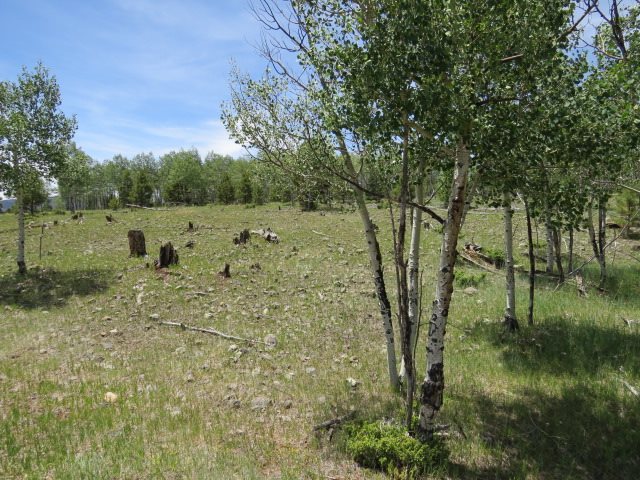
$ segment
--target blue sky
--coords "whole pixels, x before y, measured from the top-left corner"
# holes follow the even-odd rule
[[[172,150],[195,147],[204,156],[208,151],[239,156],[244,152],[229,138],[220,121],[220,104],[229,98],[228,80],[232,60],[244,71],[258,76],[266,63],[253,48],[260,36],[259,25],[250,12],[247,0],[0,0],[0,46],[0,79],[15,81],[23,65],[30,69],[40,60],[56,76],[62,92],[62,111],[77,115],[78,127],[75,142],[96,160],[101,161],[120,153],[129,157],[142,152],[152,152],[157,156]]]

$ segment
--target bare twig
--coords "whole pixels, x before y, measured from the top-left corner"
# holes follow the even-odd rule
[[[248,339],[231,335],[226,334],[222,332],[212,329],[203,328],[190,326],[180,322],[172,322],[162,321],[158,323],[161,325],[174,326],[179,327],[183,330],[187,330],[210,334],[216,336],[229,340],[232,340],[254,344],[260,344],[267,345],[267,343],[258,340]]]
[[[334,418],[323,422],[314,426],[312,431],[318,431],[324,429],[328,430],[349,420],[355,416],[356,411],[351,411],[345,415]]]
[[[312,233],[325,237],[330,238],[330,236],[321,232],[314,230],[312,230]]]

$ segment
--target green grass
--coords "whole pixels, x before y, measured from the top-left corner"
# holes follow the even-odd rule
[[[310,213],[269,205],[255,208],[213,207],[115,213],[118,223],[107,226],[103,212],[88,212],[82,225],[60,215],[33,217],[34,228],[27,230],[28,276],[15,275],[16,216],[0,215],[0,478],[287,478],[384,478],[383,474],[357,466],[335,438],[312,432],[313,425],[355,408],[359,420],[400,417],[402,399],[387,388],[384,340],[358,216],[353,213]],[[605,294],[597,292],[597,265],[588,266],[589,298],[580,298],[571,283],[557,289],[554,280],[538,281],[535,326],[526,326],[527,274],[518,277],[518,312],[522,330],[510,335],[499,325],[504,309],[504,277],[486,272],[473,296],[455,291],[447,333],[445,402],[441,422],[452,424],[446,440],[452,457],[441,478],[636,478],[640,473],[640,401],[623,383],[640,388],[640,323],[625,324],[624,319],[640,320],[640,263],[630,258],[635,241],[619,241]],[[178,245],[181,263],[164,276],[145,266],[154,259],[128,259],[127,230],[142,228],[151,257],[157,256],[161,241]],[[471,212],[461,239],[501,250],[501,215]],[[159,325],[150,315],[256,340],[275,334],[279,343],[272,349]],[[439,235],[431,230],[423,238],[424,306],[430,306]],[[232,239],[243,228],[271,227],[281,236],[281,244],[269,244],[254,238],[248,247],[233,246]],[[389,283],[393,273],[387,211],[371,209],[379,227]],[[517,264],[526,265],[524,219],[516,215]],[[585,238],[577,237],[576,253],[586,260],[591,254]],[[252,410],[252,401],[263,395],[271,400],[265,411]],[[43,239],[43,258],[38,260],[41,221],[50,222]],[[483,272],[461,264],[468,278],[481,278]],[[231,280],[217,276],[225,262],[231,264]],[[423,346],[417,355],[419,372],[425,371]],[[115,404],[105,401],[107,391],[119,395]],[[361,382],[355,390],[346,383],[348,376]],[[186,231],[189,220],[199,227],[193,234]],[[189,239],[196,241],[194,249],[181,248]]]

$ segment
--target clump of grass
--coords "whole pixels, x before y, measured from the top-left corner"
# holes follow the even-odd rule
[[[455,281],[457,286],[462,287],[470,287],[468,286],[477,287],[484,281],[486,277],[486,272],[475,273],[459,269],[455,272]]]
[[[407,430],[399,426],[374,422],[366,422],[361,424],[351,425],[347,430],[346,450],[351,455],[357,463],[364,467],[381,470],[394,478],[416,478],[421,475],[431,472],[446,464],[449,454],[445,444],[440,440],[435,440],[429,443],[424,443],[408,435]]]
[[[483,247],[482,253],[493,261],[494,265],[498,268],[502,268],[505,262],[505,255],[504,251],[498,248],[492,247]]]

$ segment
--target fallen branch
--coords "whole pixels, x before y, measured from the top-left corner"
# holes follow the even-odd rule
[[[126,204],[127,207],[134,208],[150,210],[155,211],[169,211],[169,209],[162,209],[158,208],[146,207],[138,205],[132,204]]]
[[[321,232],[314,230],[312,230],[312,233],[325,237],[330,238],[330,236]]]
[[[500,271],[497,269],[493,266],[486,265],[480,262],[473,258],[467,253],[464,251],[460,252],[458,252],[463,259],[474,265],[492,273],[497,273]]]
[[[328,430],[349,420],[354,417],[356,411],[350,411],[348,414],[338,417],[331,419],[316,425],[313,427],[313,431],[318,431],[324,429]]]
[[[265,229],[252,230],[250,233],[255,234],[260,236],[268,242],[277,243],[279,243],[279,238],[277,234],[269,228]]]
[[[633,386],[624,380],[622,379],[620,379],[620,380],[625,387],[635,396],[638,397],[640,396],[640,392]]]
[[[239,341],[254,344],[260,344],[267,345],[267,343],[257,340],[248,339],[231,335],[226,334],[222,332],[212,329],[189,326],[183,323],[162,321],[158,323],[161,325],[174,326],[179,327],[183,330],[187,330],[210,334],[216,336],[229,340]]]

